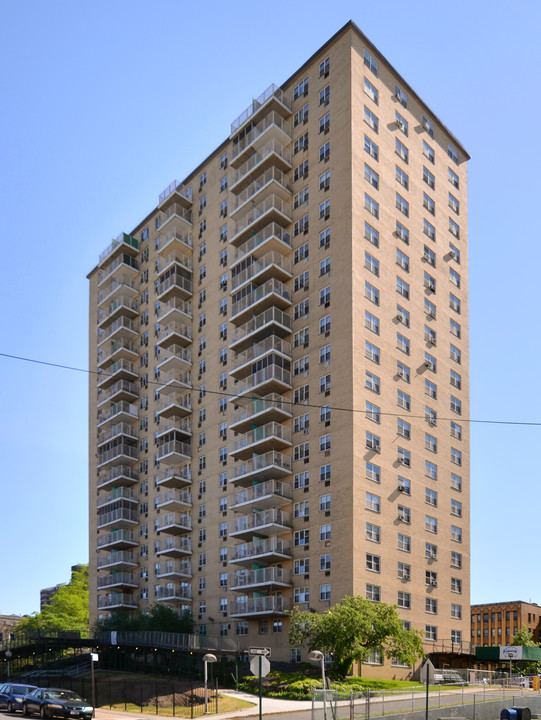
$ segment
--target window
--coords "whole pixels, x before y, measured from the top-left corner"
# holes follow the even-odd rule
[[[423,154],[433,165],[435,162],[435,154],[434,150],[429,144],[424,141],[423,142]]]
[[[331,419],[331,409],[330,405],[325,405],[327,406],[320,407],[320,422],[324,422],[329,423]]]
[[[294,196],[293,209],[296,209],[304,205],[307,205],[309,200],[309,191],[307,187],[300,191]],[[297,250],[295,255],[297,255]]]
[[[369,195],[365,192],[364,199],[364,206],[367,211],[375,217],[378,218],[379,216],[379,204]]]
[[[366,418],[374,422],[379,423],[380,421],[380,408],[368,401],[366,401]]]
[[[331,477],[331,464],[327,464],[320,467],[320,474],[319,481],[322,482],[326,482],[330,481]]]
[[[379,319],[367,311],[365,311],[365,327],[375,333],[379,335]]]
[[[366,539],[369,541],[379,543],[380,539],[381,532],[380,531],[380,527],[371,523],[366,523]]]
[[[433,544],[427,543],[425,543],[425,557],[428,559],[437,559],[437,546]]]
[[[410,327],[410,313],[406,309],[401,306],[397,304],[397,319],[406,327]]]
[[[448,155],[457,165],[458,163],[458,151],[450,144],[448,144]]]
[[[438,398],[437,397],[437,388],[436,384],[425,378],[425,394],[434,399]]]
[[[425,460],[425,476],[430,478],[434,480],[437,480],[437,465],[427,460]]]
[[[294,575],[304,575],[309,573],[309,558],[302,558],[304,559],[294,560]]]
[[[329,554],[323,554],[325,555],[320,555],[320,571],[329,571],[331,568],[331,555]]]
[[[299,489],[304,488],[309,486],[309,470],[304,472],[298,473],[294,475],[294,489]]]
[[[398,476],[398,490],[406,495],[410,495],[411,493],[411,485],[410,480],[401,476]]]
[[[423,233],[430,239],[434,241],[435,239],[436,233],[435,228],[428,220],[424,219],[423,222]]]
[[[325,218],[323,219],[327,220],[329,218],[330,214],[330,199],[328,199],[323,202],[319,204],[319,219]]]
[[[372,244],[376,247],[380,246],[379,245],[379,232],[374,228],[365,221],[365,230],[364,237]]]
[[[364,177],[367,182],[377,190],[379,189],[379,175],[369,166],[365,162],[364,169]]]
[[[409,299],[410,288],[408,283],[403,280],[398,276],[396,276],[396,288],[397,292],[405,298]]]
[[[298,181],[299,179],[308,177],[309,164],[307,160],[302,161],[294,170],[293,178],[294,182]]]
[[[435,189],[435,177],[424,165],[423,167],[423,180],[431,189]]]
[[[365,135],[364,138],[364,149],[374,160],[378,161],[379,153],[379,148],[369,137]]]
[[[451,592],[460,593],[462,592],[462,580],[458,578],[451,578]]]
[[[309,314],[309,299],[305,299],[299,303],[294,306],[294,319],[296,320],[303,317],[307,317]]]
[[[320,585],[320,592],[319,597],[320,601],[330,601],[331,597],[331,585],[329,584],[322,584],[324,585]]]
[[[396,208],[407,217],[409,216],[409,203],[398,193],[396,193]]]
[[[294,115],[294,127],[296,127],[302,123],[306,123],[308,119],[309,106],[307,102],[303,107],[298,110]]]
[[[371,480],[378,483],[380,482],[381,474],[381,468],[377,465],[367,461],[366,466],[366,477]]]
[[[409,257],[397,248],[396,251],[396,263],[403,269],[407,272],[409,272]]]
[[[450,298],[449,302],[450,308],[459,314],[460,314],[460,299],[451,293],[450,292],[449,298]]]
[[[331,526],[330,524],[326,524],[320,526],[319,538],[321,542],[330,541],[331,537]]]
[[[450,281],[458,288],[460,288],[460,283],[461,281],[460,274],[452,268],[450,268],[449,271],[450,277]]]
[[[411,467],[411,452],[403,448],[399,447],[397,448],[398,462],[407,467]]]
[[[403,380],[408,383],[410,382],[410,368],[402,362],[397,361],[397,375]]]
[[[308,78],[306,77],[294,87],[293,94],[293,101],[304,95],[305,97],[308,93],[308,89],[309,85],[308,82]]]
[[[401,390],[397,390],[397,404],[408,411],[410,411],[411,407],[411,399],[410,395]]]
[[[457,174],[450,168],[448,168],[448,179],[451,184],[456,188],[458,189],[459,187],[459,179]]]
[[[372,302],[377,305],[379,305],[379,290],[366,281],[365,282],[365,297]]]
[[[459,203],[458,199],[449,192],[448,195],[448,204],[451,209],[458,215],[459,213]]]
[[[294,376],[301,375],[299,374],[307,373],[309,369],[309,356],[307,355],[294,362]]]
[[[309,139],[308,132],[306,132],[294,141],[294,154],[307,150],[308,146]]]
[[[369,51],[364,50],[364,65],[372,71],[375,76],[378,76],[378,64],[376,60],[367,52]]]
[[[326,512],[330,511],[331,507],[331,496],[330,494],[326,494],[319,497],[319,508],[320,512]]]
[[[457,398],[451,395],[450,398],[450,409],[454,412],[460,415],[461,413],[461,401]]]
[[[459,338],[461,337],[461,327],[459,323],[454,320],[455,319],[450,318],[450,333],[456,337]]]
[[[367,269],[375,275],[379,277],[379,261],[375,258],[369,253],[365,251],[365,268]]]
[[[398,591],[397,600],[397,604],[399,608],[406,609],[410,609],[411,605],[411,594],[403,591]]]
[[[320,354],[319,359],[320,363],[328,363],[330,362],[331,354],[331,345],[327,345],[321,348],[320,349]]]
[[[462,557],[461,553],[460,553],[453,551],[451,553],[451,566],[459,568],[463,567],[462,566]]]
[[[302,603],[309,602],[309,587],[302,587],[300,588],[295,588],[294,593],[294,603]]]
[[[330,71],[330,59],[327,57],[325,60],[320,63],[319,68],[319,77],[327,77]]]
[[[325,190],[329,189],[330,185],[330,171],[326,171],[319,176],[319,190]],[[306,190],[306,203],[308,199],[308,193]]]
[[[294,531],[294,546],[304,546],[309,544],[309,530],[304,530]]]
[[[404,135],[408,136],[408,123],[404,117],[397,111],[395,111],[395,121],[398,128]]]
[[[425,517],[425,530],[428,532],[433,533],[437,533],[437,519],[431,516],[427,515]]]
[[[462,464],[462,452],[459,450],[455,448],[451,448],[451,462],[454,464],[461,466]]]
[[[399,579],[409,580],[411,576],[411,572],[410,565],[402,562],[398,562],[397,569],[397,575]]]
[[[396,181],[407,190],[409,186],[409,177],[399,166],[395,166],[395,173]]]
[[[395,84],[395,97],[400,104],[405,108],[407,108],[407,97],[405,93],[401,90],[399,86]]]
[[[364,106],[364,119],[371,129],[378,133],[378,128],[379,122],[377,117],[371,112],[367,106]]]
[[[409,440],[411,436],[411,424],[400,418],[397,418],[397,434]]]
[[[373,602],[380,602],[381,598],[381,589],[379,586],[371,584],[366,584],[366,598]]]
[[[451,618],[456,619],[462,619],[462,606],[459,604],[452,603],[451,606]]]
[[[423,206],[427,211],[433,215],[435,214],[435,203],[433,199],[429,197],[426,193],[423,193]]]
[[[319,148],[319,161],[326,161],[329,159],[330,155],[330,142],[327,142]]]
[[[380,511],[381,501],[379,496],[368,492],[366,492],[365,499],[365,508],[374,512],[379,513]]]
[[[328,315],[321,319],[320,318],[319,327],[320,334],[326,334],[330,333],[331,327],[331,320],[330,315]]]
[[[460,491],[462,490],[462,478],[454,473],[451,473],[451,488],[455,490]]]
[[[425,449],[435,453],[437,452],[437,438],[427,433],[425,433]]]
[[[437,492],[428,488],[425,488],[425,503],[430,505],[434,507],[437,507]]]
[[[435,346],[436,344],[436,332],[426,325],[424,327],[424,338],[425,342],[431,344]]]
[[[294,518],[305,517],[309,517],[309,501],[305,500],[300,502],[294,503]]]
[[[397,537],[397,548],[402,551],[407,552],[411,552],[411,539],[409,536],[399,533]]]
[[[427,597],[426,599],[425,597],[425,612],[431,614],[437,614],[437,601],[436,599]]]
[[[366,569],[370,571],[379,573],[381,565],[380,558],[379,556],[373,554],[367,553],[366,556]]]
[[[462,427],[454,421],[450,421],[450,431],[451,437],[453,437],[459,440],[461,440],[462,436]]]
[[[330,244],[331,236],[331,232],[330,228],[327,228],[320,232],[319,236],[320,242],[319,244],[320,248],[325,247],[323,248],[328,248]]]
[[[405,244],[409,244],[409,230],[397,220],[396,223],[396,228],[395,233],[398,238],[402,240]]]
[[[365,371],[365,387],[379,394],[380,390],[380,378],[369,371]]]
[[[305,442],[295,446],[294,449],[293,459],[296,461],[303,459],[309,459],[309,442]]]
[[[456,542],[462,542],[462,530],[460,527],[452,525],[451,528],[451,540],[455,541]]]
[[[381,446],[380,437],[370,432],[366,431],[366,435],[365,444],[368,449],[378,452],[381,450]]]
[[[408,338],[397,332],[397,348],[403,352],[408,355],[410,354],[410,342]]]
[[[398,520],[407,524],[411,522],[411,509],[402,505],[398,505],[397,514]]]
[[[406,163],[408,163],[408,154],[409,156],[408,148],[397,138],[395,138],[395,153]]]
[[[425,639],[428,641],[437,641],[437,626],[425,625]]]
[[[320,441],[319,448],[321,452],[329,451],[331,448],[331,437],[330,433],[320,437]]]
[[[460,517],[462,516],[462,503],[456,500],[452,499],[451,502],[451,514]]]
[[[330,113],[326,113],[323,117],[320,118],[319,123],[319,133],[326,133],[329,131],[330,127]]]
[[[328,85],[322,89],[319,94],[319,105],[323,105],[326,106],[329,104],[330,100],[330,86]]]

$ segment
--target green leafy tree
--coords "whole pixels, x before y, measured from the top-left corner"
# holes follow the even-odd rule
[[[511,643],[513,646],[532,647],[540,648],[541,645],[533,640],[533,634],[524,624],[513,638]],[[538,674],[540,663],[532,661],[523,660],[515,662],[515,668],[525,674]]]
[[[117,612],[98,622],[96,626],[96,631],[151,631],[172,632],[184,634],[191,634],[194,630],[194,623],[191,613],[187,611],[180,614],[171,606],[156,604],[147,611],[140,610],[130,614]]]
[[[77,570],[73,571],[71,579],[69,583],[60,587],[54,595],[51,604],[44,607],[42,611],[23,618],[17,627],[16,632],[20,635],[42,635],[53,634],[60,631],[78,631],[83,636],[88,636],[89,626],[88,565],[80,565]]]
[[[351,669],[353,661],[366,661],[372,651],[377,651],[386,657],[394,657],[403,663],[413,664],[417,658],[424,655],[421,633],[415,630],[405,630],[396,607],[381,603],[373,603],[360,596],[346,596],[329,610],[321,614],[304,611],[294,608],[290,615],[289,643],[293,648],[306,644],[310,650],[319,650],[333,655],[333,671],[341,678],[345,677]]]

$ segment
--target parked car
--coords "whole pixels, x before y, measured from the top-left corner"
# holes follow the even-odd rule
[[[13,712],[22,710],[22,700],[25,695],[36,688],[36,685],[31,685],[15,683],[5,683],[0,686],[0,709],[4,709],[9,712]]]
[[[70,718],[82,718],[85,720],[91,720],[93,713],[93,707],[87,701],[71,690],[56,688],[37,688],[23,697],[22,709],[23,715],[29,715],[33,713],[38,713],[42,719],[55,717]]]

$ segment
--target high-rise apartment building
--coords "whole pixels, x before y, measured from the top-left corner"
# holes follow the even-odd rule
[[[321,613],[348,593],[397,605],[405,624],[423,630],[429,647],[469,647],[469,483],[468,314],[466,150],[351,21],[279,87],[271,86],[233,121],[228,138],[180,183],[174,182],[160,195],[157,207],[128,234],[121,234],[102,254],[90,276],[90,395],[90,587],[92,620],[116,610],[128,612],[162,602],[191,610],[200,632],[239,647],[270,645],[277,660],[304,659],[304,650],[288,648],[288,611],[295,605]],[[393,674],[407,674],[408,668],[392,668]]]

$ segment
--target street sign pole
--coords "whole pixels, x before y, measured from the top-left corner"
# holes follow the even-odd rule
[[[259,658],[259,720],[262,720],[262,661],[263,655],[260,654],[258,660]]]

